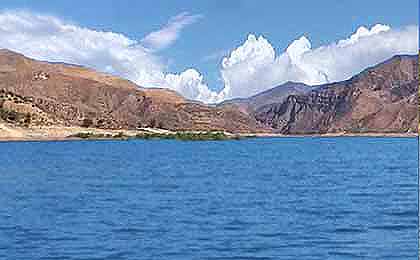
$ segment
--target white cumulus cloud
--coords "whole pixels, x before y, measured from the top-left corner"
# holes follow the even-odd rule
[[[36,59],[79,64],[126,78],[143,87],[159,87],[173,89],[189,99],[212,103],[232,98],[249,96],[289,81],[301,82],[312,85],[344,80],[367,68],[398,54],[418,54],[418,26],[410,26],[400,29],[394,29],[384,25],[376,25],[371,28],[361,27],[352,35],[331,44],[314,48],[309,39],[303,36],[292,42],[284,52],[277,53],[271,43],[262,36],[249,35],[243,44],[232,51],[220,63],[220,74],[225,87],[220,91],[211,90],[207,85],[202,74],[193,67],[177,74],[167,72],[167,66],[155,51],[167,47],[175,41],[183,27],[196,21],[201,17],[183,13],[173,18],[161,30],[151,33],[142,40],[138,41],[118,33],[100,31],[82,27],[73,23],[66,22],[56,17],[17,11],[0,11],[0,48],[6,48]]]
[[[174,89],[183,94],[185,97],[209,103],[215,103],[223,99],[219,98],[220,95],[214,91],[211,91],[208,87],[203,81],[203,77],[197,70],[193,69],[189,69],[179,74],[168,74],[164,77],[166,82],[170,88]]]
[[[301,82],[311,85],[315,85],[345,80],[367,68],[377,64],[398,54],[418,54],[418,26],[409,26],[402,29],[393,29],[385,25],[378,24],[369,29],[361,26],[353,35],[346,39],[313,49],[309,40],[304,36],[292,42],[284,53],[275,54],[273,46],[263,37],[250,35],[243,45],[239,47],[223,60],[221,72],[226,87],[222,90],[223,98],[246,97],[289,81]]]

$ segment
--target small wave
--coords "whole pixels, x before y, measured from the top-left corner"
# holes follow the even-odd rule
[[[350,234],[354,234],[363,233],[367,231],[366,229],[360,228],[336,228],[334,231],[334,233],[339,233]]]
[[[381,230],[394,231],[415,230],[413,231],[417,230],[417,226],[415,225],[378,225],[369,227],[371,229]]]

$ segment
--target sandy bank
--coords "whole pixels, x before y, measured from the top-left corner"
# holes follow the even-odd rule
[[[14,126],[9,124],[0,123],[0,141],[60,141],[79,140],[82,138],[69,138],[69,136],[76,135],[82,133],[88,133],[99,136],[110,136],[111,138],[104,137],[102,138],[88,138],[91,140],[114,139],[112,136],[122,135],[126,137],[134,137],[140,134],[146,133],[159,134],[176,134],[173,132],[162,129],[152,129],[146,128],[135,130],[126,130],[122,129],[114,130],[108,130],[93,128],[72,127],[60,126],[53,126],[31,127],[27,128]],[[414,138],[419,136],[415,133],[332,133],[326,134],[294,135],[289,135],[270,133],[250,133],[248,134],[240,134],[239,136],[245,137],[254,136],[258,138],[269,138],[314,137],[409,137]],[[227,133],[227,135],[238,136]]]

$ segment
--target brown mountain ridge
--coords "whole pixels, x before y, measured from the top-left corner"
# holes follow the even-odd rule
[[[127,80],[91,70],[83,67],[65,64],[60,64],[37,61],[7,50],[0,50],[0,88],[1,94],[0,103],[5,119],[15,119],[16,115],[9,118],[5,111],[13,111],[31,118],[33,122],[48,124],[58,124],[68,126],[82,126],[109,129],[136,129],[141,127],[160,128],[174,130],[223,130],[231,132],[252,132],[257,131],[257,123],[255,119],[243,113],[234,105],[229,105],[214,107],[187,100],[175,92],[167,89],[142,88]]]
[[[59,63],[51,63],[34,60],[8,50],[0,50],[0,121],[25,127],[48,125],[74,126],[107,129],[123,129],[156,128],[178,131],[225,131],[233,133],[255,133],[262,132],[288,134],[359,133],[363,132],[376,133],[404,133],[416,131],[418,122],[417,110],[418,98],[418,56],[397,56],[383,63],[369,69],[346,81],[313,87],[291,82],[246,99],[238,99],[224,102],[215,106],[187,100],[172,90],[140,87],[130,81],[79,66]]]
[[[271,104],[259,107],[255,110],[255,116],[257,120],[274,131],[285,134],[364,133],[398,133],[417,132],[418,122],[418,56],[395,56],[390,60],[368,69],[346,81],[314,87],[312,91],[305,94],[295,95],[290,95],[284,102]]]

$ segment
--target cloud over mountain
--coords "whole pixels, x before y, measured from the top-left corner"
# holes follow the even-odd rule
[[[161,63],[159,58],[149,53],[147,49],[142,46],[135,41],[121,34],[110,32],[97,31],[81,27],[77,25],[65,22],[53,16],[38,15],[26,12],[4,12],[0,14],[0,48],[7,48],[21,53],[32,58],[57,62],[73,63],[94,68],[100,71],[116,74],[134,81],[141,83],[154,85],[159,84],[164,76],[162,72],[164,67]]]
[[[343,80],[348,78],[364,69],[387,59],[397,54],[416,54],[418,50],[418,26],[410,26],[400,29],[393,29],[384,25],[377,25],[369,29],[361,26],[351,37],[313,49],[311,43],[305,36],[292,42],[284,52],[276,53],[271,43],[262,36],[249,35],[244,43],[226,56],[220,65],[220,72],[225,87],[219,92],[213,91],[207,86],[201,73],[192,67],[179,74],[167,73],[167,66],[155,51],[169,46],[177,39],[182,28],[202,17],[183,13],[173,18],[161,29],[148,35],[143,40],[138,41],[118,33],[98,31],[76,25],[52,16],[41,15],[25,12],[6,11],[0,13],[0,48],[7,48],[37,59],[78,64],[90,67],[129,79],[144,87],[160,87],[173,89],[188,98],[210,103],[237,97],[247,97],[288,81],[303,82],[310,85]]]
[[[190,73],[195,70],[189,70],[179,75],[165,73],[166,67],[161,58],[137,41],[118,33],[98,31],[72,24],[55,17],[18,11],[0,12],[0,48],[6,48],[36,59],[57,62],[63,62],[77,64],[93,68],[99,71],[110,73],[126,78],[144,87],[157,87],[170,88],[181,93],[188,98],[206,101],[212,98],[204,93],[209,92],[206,86],[199,84],[202,79],[198,72]],[[167,27],[154,36],[156,47],[161,47],[175,40],[176,36],[170,34],[175,33],[188,23],[197,18],[184,13],[172,19]],[[158,44],[157,35],[161,36],[165,34],[169,35],[163,40]]]
[[[398,54],[418,54],[418,27],[410,26],[397,31],[385,25],[377,25],[369,29],[361,26],[355,33],[348,38],[335,43],[313,49],[309,40],[304,36],[292,42],[285,52],[276,55],[270,43],[264,38],[250,35],[243,45],[239,47],[223,60],[221,72],[225,83],[224,98],[249,96],[265,90],[274,86],[290,81],[302,82],[310,85],[314,85],[345,80],[367,68]]]

